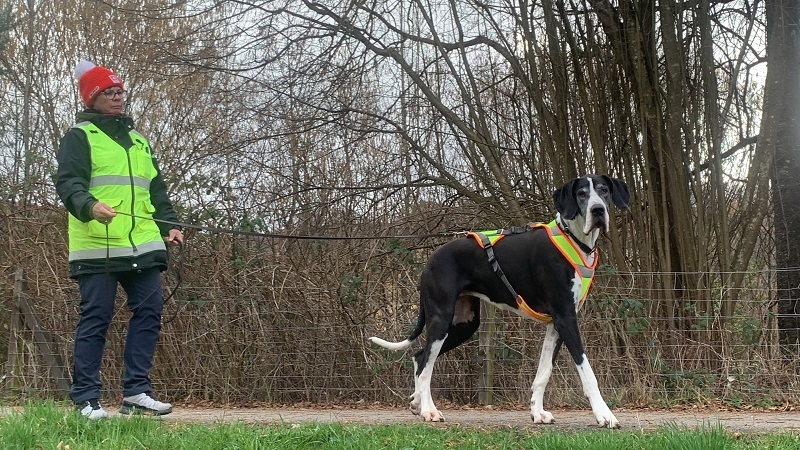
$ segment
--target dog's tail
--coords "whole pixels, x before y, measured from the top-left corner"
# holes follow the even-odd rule
[[[420,336],[425,325],[425,313],[423,308],[421,308],[417,323],[414,330],[411,333],[405,340],[398,342],[390,342],[374,336],[367,339],[380,346],[390,350],[403,350],[407,348]]]

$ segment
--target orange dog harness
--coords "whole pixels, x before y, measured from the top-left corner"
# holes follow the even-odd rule
[[[506,277],[495,258],[493,247],[499,240],[508,235],[521,233],[538,228],[544,228],[551,241],[575,270],[576,274],[581,278],[582,283],[581,292],[576,309],[580,309],[587,295],[593,279],[595,267],[600,259],[596,248],[592,253],[595,257],[591,265],[587,264],[574,244],[565,234],[555,220],[547,224],[537,223],[531,223],[524,227],[513,227],[509,229],[503,229],[479,232],[471,232],[466,235],[475,239],[486,252],[493,269],[515,298],[519,309],[534,320],[544,323],[552,322],[552,317],[548,314],[538,312],[529,307],[522,296],[517,293]]]

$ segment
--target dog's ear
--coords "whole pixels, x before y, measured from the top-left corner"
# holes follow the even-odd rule
[[[575,197],[574,188],[577,179],[574,179],[553,192],[553,198],[556,209],[564,219],[571,220],[575,218],[579,211],[579,207]]]
[[[602,177],[611,189],[612,193],[611,198],[616,207],[622,210],[626,210],[629,204],[630,196],[629,190],[627,184],[622,180],[603,175]]]

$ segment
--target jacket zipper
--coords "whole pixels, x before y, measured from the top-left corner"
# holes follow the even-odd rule
[[[129,178],[131,193],[131,203],[130,207],[131,219],[131,228],[128,235],[129,241],[132,247],[135,256],[137,249],[132,236],[136,225],[135,210],[134,206],[135,204],[135,190],[133,174],[131,162],[131,158],[129,149],[125,149],[127,160],[128,166]]]

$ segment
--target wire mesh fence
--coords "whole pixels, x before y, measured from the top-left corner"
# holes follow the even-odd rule
[[[304,283],[236,281],[218,277],[187,281],[165,306],[161,339],[151,379],[159,396],[176,401],[299,403],[373,402],[404,404],[413,390],[411,354],[421,346],[418,342],[406,353],[391,352],[371,345],[366,338],[375,335],[391,340],[403,340],[416,320],[418,305],[415,277],[395,274],[368,281],[341,276],[335,288],[328,288],[311,278]],[[723,282],[730,274],[624,273],[607,270],[599,272],[587,302],[578,319],[586,350],[603,394],[611,405],[717,401],[738,405],[768,405],[796,400],[799,381],[796,349],[781,348],[777,318],[775,271],[767,270],[736,274],[746,278],[739,289],[729,289]],[[499,310],[492,312],[484,305],[482,327],[470,341],[438,359],[432,387],[436,399],[463,403],[526,404],[537,365],[543,326]],[[60,396],[31,329],[9,325],[0,340],[8,351],[2,385],[7,394],[21,396]],[[73,282],[29,286],[26,293],[65,362],[71,361],[72,335],[77,316],[78,292]],[[129,312],[120,299],[109,334],[101,376],[107,398],[116,398],[120,391],[122,355]],[[559,356],[545,399],[548,404],[577,406],[586,404],[573,362],[566,351]],[[734,315],[722,316],[722,303],[735,299]],[[702,280],[701,287],[685,287],[687,279]]]

